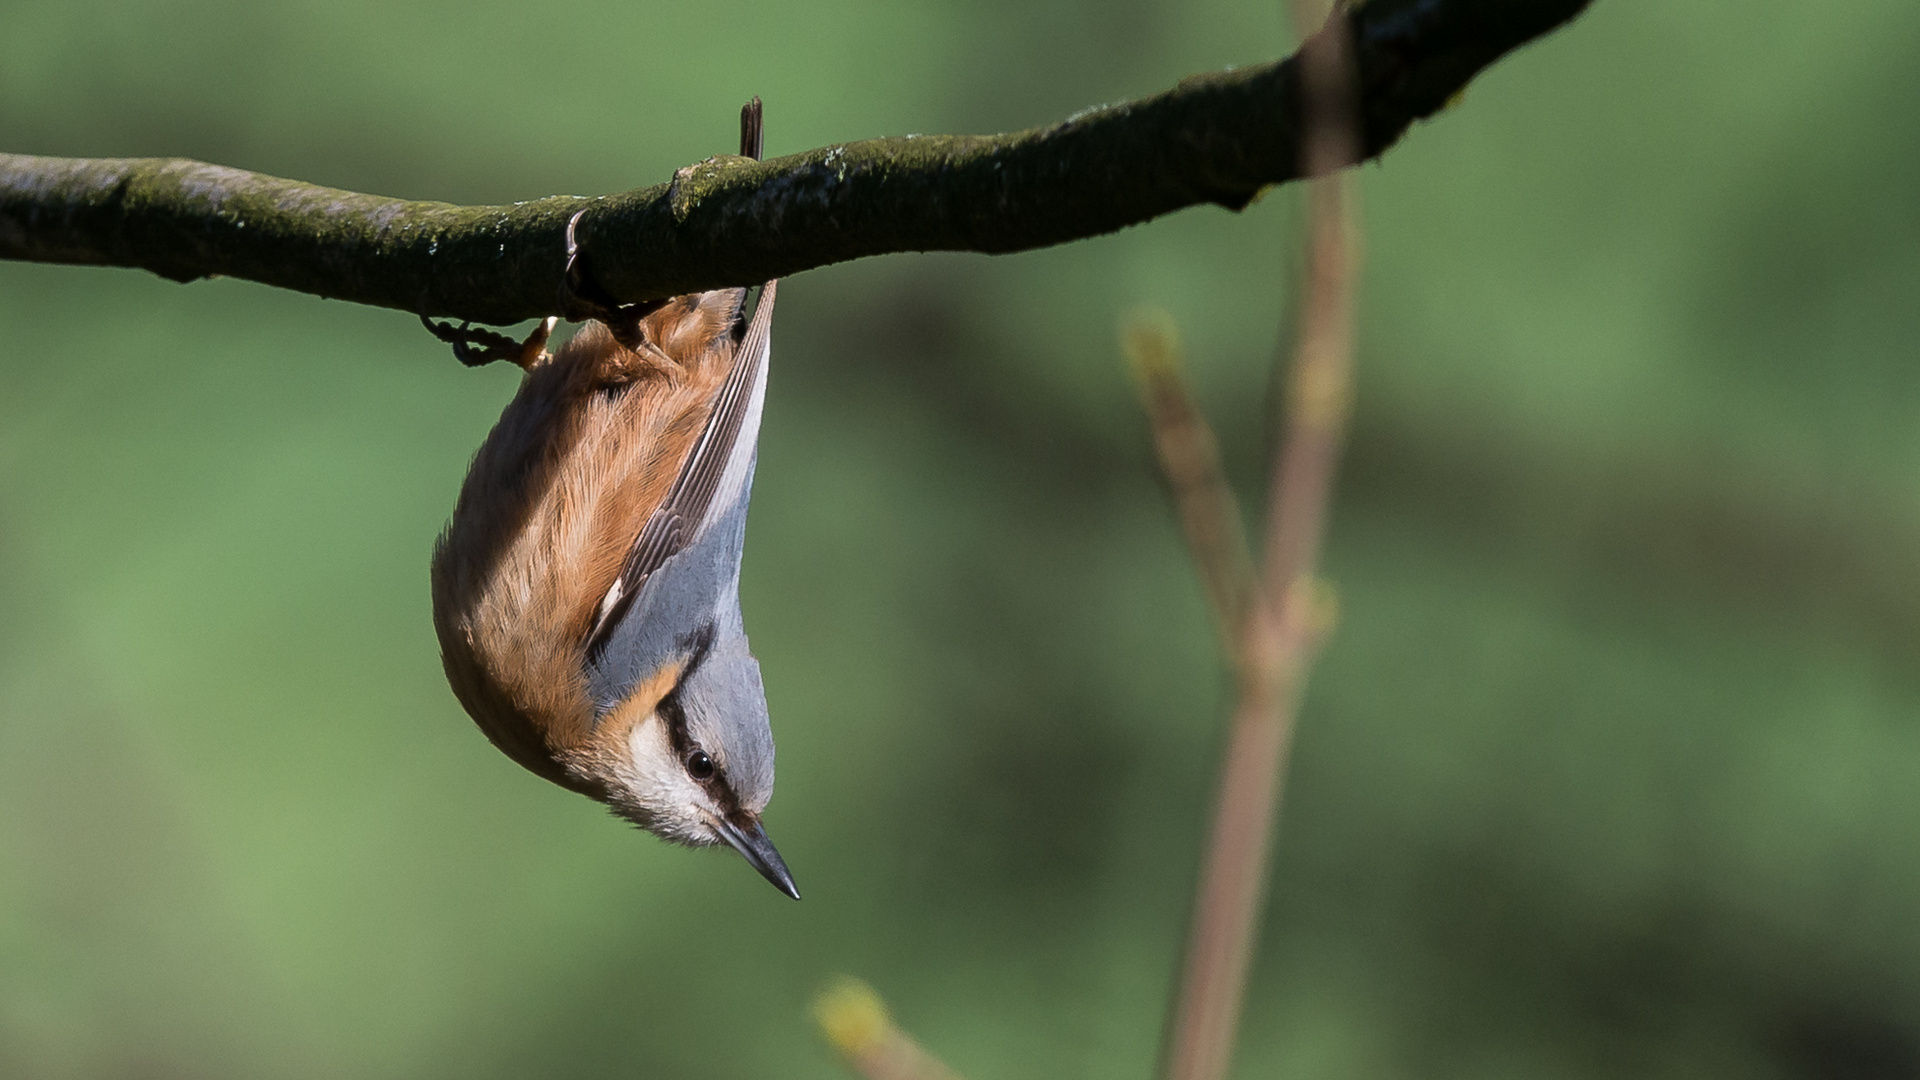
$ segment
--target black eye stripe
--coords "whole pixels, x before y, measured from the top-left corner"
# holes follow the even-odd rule
[[[696,672],[709,656],[716,639],[716,628],[712,622],[703,624],[691,632],[681,637],[678,644],[687,654],[688,658],[673,692],[677,693],[680,687]]]
[[[690,680],[710,655],[717,636],[715,625],[708,621],[680,639],[679,645],[688,655],[674,686],[661,698],[655,709],[666,723],[670,747],[693,778],[718,788],[731,802],[731,793],[726,787],[724,772],[713,758],[694,743],[688,728],[688,719],[681,697]]]
[[[708,658],[717,639],[717,629],[713,623],[706,623],[680,639],[678,643],[686,652],[687,659],[675,684],[659,701],[655,709],[665,723],[670,747],[689,776],[700,784],[730,820],[740,816],[742,812],[738,798],[728,783],[725,771],[714,757],[694,742],[691,735],[682,695],[691,678]]]
[[[677,757],[683,758],[693,748],[688,719],[679,695],[679,686],[665,695],[656,706],[656,711],[665,723],[670,746]]]
[[[715,639],[715,629],[712,623],[706,623],[681,639],[681,647],[687,650],[688,656],[673,687],[664,694],[655,709],[668,721],[670,739],[676,751],[684,757],[688,747],[687,723],[684,708],[680,699],[689,681],[709,656]]]

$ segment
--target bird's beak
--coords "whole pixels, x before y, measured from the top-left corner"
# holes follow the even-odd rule
[[[801,898],[791,875],[782,858],[758,821],[744,828],[722,819],[715,823],[716,831],[744,857],[746,861],[784,894],[796,900]]]

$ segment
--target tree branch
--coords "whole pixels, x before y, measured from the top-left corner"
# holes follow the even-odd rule
[[[1048,127],[997,136],[905,136],[848,143],[763,162],[725,155],[680,169],[670,183],[599,198],[557,196],[504,206],[465,207],[352,193],[183,159],[71,159],[0,154],[0,259],[142,268],[177,281],[220,275],[423,314],[503,324],[558,313],[567,221],[582,209],[581,236],[603,290],[623,303],[770,279],[861,257],[902,251],[1014,252],[1095,236],[1203,202],[1239,210],[1264,187],[1301,176],[1301,100],[1297,56],[1280,62],[1196,76],[1155,97],[1095,108]],[[1589,0],[1371,0],[1333,17],[1349,21],[1360,90],[1358,161],[1382,153],[1416,120],[1431,115],[1499,56],[1575,17]]]

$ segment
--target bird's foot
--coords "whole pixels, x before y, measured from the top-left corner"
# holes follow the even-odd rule
[[[463,321],[457,329],[450,321],[436,324],[423,313],[420,321],[436,338],[451,345],[456,356],[465,366],[476,367],[499,360],[509,360],[526,371],[550,358],[545,347],[558,320],[552,316],[541,320],[524,340],[517,340],[505,334],[473,327],[471,321]]]
[[[638,351],[644,340],[640,325],[645,317],[660,309],[667,301],[663,299],[622,305],[591,277],[577,237],[577,227],[586,210],[581,210],[570,217],[566,230],[566,264],[559,291],[560,311],[571,321],[593,319],[606,325],[618,343],[627,349]]]

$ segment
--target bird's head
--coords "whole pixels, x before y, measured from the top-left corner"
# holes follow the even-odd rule
[[[592,776],[607,803],[617,814],[664,839],[691,846],[730,845],[783,893],[799,898],[792,877],[761,824],[761,815],[773,795],[774,747],[758,664],[748,650],[745,634],[717,619],[694,629],[667,660],[636,686],[598,725],[591,751],[575,765]]]

